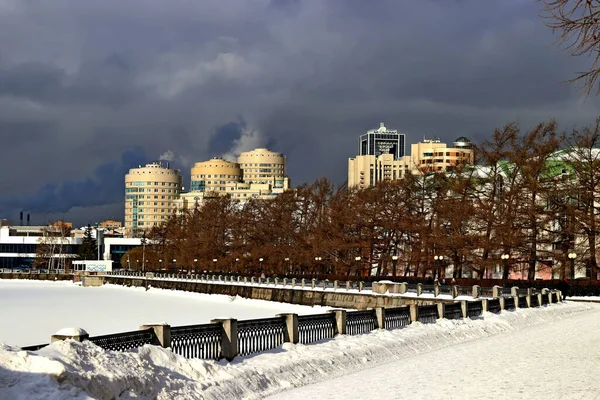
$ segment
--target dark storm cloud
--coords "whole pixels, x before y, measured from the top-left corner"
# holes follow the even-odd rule
[[[146,161],[146,155],[141,148],[124,151],[119,161],[104,163],[95,168],[90,177],[82,180],[66,180],[59,183],[47,183],[30,195],[5,199],[0,205],[0,209],[20,209],[27,212],[38,213],[64,213],[76,207],[108,205],[120,202],[123,196],[124,176],[130,168],[136,167]]]
[[[586,67],[586,59],[566,57],[551,45],[554,38],[539,18],[540,4],[529,0],[482,1],[478,0],[252,0],[170,2],[163,0],[98,1],[56,0],[45,2],[30,0],[0,0],[0,138],[3,149],[1,185],[0,215],[15,218],[10,199],[17,199],[33,209],[71,210],[73,218],[84,218],[87,206],[93,216],[116,210],[110,203],[124,199],[122,169],[102,170],[126,149],[141,147],[151,161],[170,149],[187,182],[192,163],[264,145],[287,154],[289,174],[295,184],[326,176],[341,184],[346,178],[347,158],[355,155],[358,135],[382,122],[407,134],[407,145],[432,134],[448,142],[461,135],[482,139],[496,128],[516,119],[523,127],[554,117],[565,127],[588,124],[600,110],[596,97],[583,104],[576,89],[561,83]],[[105,193],[97,197],[86,194],[86,190]],[[111,196],[99,186],[110,188]]]

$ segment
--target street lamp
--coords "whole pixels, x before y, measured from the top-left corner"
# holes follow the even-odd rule
[[[393,277],[396,277],[397,265],[398,257],[397,255],[393,255],[392,257],[393,269]]]
[[[320,264],[320,262],[322,259],[322,257],[317,257],[319,256],[315,257],[315,264],[318,264],[316,265]]]
[[[194,272],[198,271],[197,270],[197,263],[198,259],[195,258],[193,261],[194,261]]]
[[[217,261],[219,261],[215,258],[211,261],[213,261],[213,271],[216,271]]]
[[[176,259],[171,260],[173,261],[174,269],[176,269]]]
[[[291,267],[289,261],[290,261],[289,257],[286,257],[284,260],[286,263],[288,267],[288,272],[291,273]]]
[[[360,274],[360,262],[362,258],[360,256],[356,256],[355,259],[355,260],[357,263],[357,274],[356,272],[357,279],[357,281]]]
[[[136,270],[139,270],[139,260],[140,259],[136,260]]]
[[[437,278],[438,270],[438,261],[440,260],[440,256],[436,255],[434,257],[434,270],[435,270],[434,274]]]
[[[260,264],[260,268],[261,276],[262,276],[264,272],[263,269],[263,259],[262,257],[258,259]]]
[[[571,296],[572,287],[573,285],[573,281],[575,273],[574,268],[574,262],[577,255],[575,252],[572,252],[568,254],[568,258],[570,259],[571,267],[570,276],[571,284],[569,290],[569,296]]]
[[[163,270],[162,269],[162,259],[159,259],[159,269]]]
[[[503,261],[503,274],[502,276],[504,280],[508,278],[507,267],[508,260],[510,257],[510,255],[508,254],[504,254],[500,256]],[[505,274],[506,274],[506,278],[505,278]]]

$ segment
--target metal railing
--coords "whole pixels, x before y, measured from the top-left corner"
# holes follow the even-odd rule
[[[238,321],[237,327],[238,331],[238,353],[243,356],[275,348],[284,343],[284,335],[285,325],[282,318],[277,317],[275,318],[268,318],[242,321]]]
[[[492,299],[488,300],[488,312],[495,313],[499,313],[501,312],[501,308],[500,299],[496,298],[497,299]]]
[[[444,318],[449,319],[458,319],[462,318],[462,308],[461,303],[445,303],[444,306]]]
[[[471,318],[481,316],[483,311],[482,302],[480,301],[468,301],[467,303],[466,301],[467,307],[467,317]]]
[[[175,327],[171,327],[171,348],[174,353],[189,358],[212,359],[218,360],[221,356],[221,338],[223,333],[222,324],[203,324],[201,325],[192,325]]]
[[[121,333],[90,337],[88,340],[93,343],[106,350],[119,351],[124,351],[140,347],[146,344],[159,344],[153,328]]]
[[[410,307],[398,307],[396,308],[390,308],[385,310],[385,325],[386,329],[394,329],[401,328],[407,326],[411,323],[410,311]]]
[[[302,344],[307,344],[312,343],[326,339],[330,339],[334,337],[336,333],[336,328],[335,315],[331,313],[326,314],[298,316],[299,342]]]
[[[377,328],[377,320],[376,315],[374,310],[364,310],[362,311],[354,311],[346,313],[346,333],[350,335],[355,335],[369,332]]]
[[[422,323],[435,323],[438,318],[438,310],[437,305],[427,305],[425,306],[419,306],[418,313],[418,321]]]

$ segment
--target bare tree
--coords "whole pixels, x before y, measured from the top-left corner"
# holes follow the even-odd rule
[[[591,66],[587,71],[578,72],[577,76],[568,82],[583,82],[584,90],[588,96],[593,90],[600,94],[600,86],[595,90],[596,84],[600,75],[600,0],[540,0],[544,5],[544,17],[548,26],[558,33],[557,44],[561,47],[570,55],[574,56],[589,55],[593,60]]]

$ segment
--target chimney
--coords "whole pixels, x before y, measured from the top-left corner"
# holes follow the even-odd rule
[[[23,223],[23,213],[21,210],[20,215],[20,224],[22,227]]]
[[[27,213],[27,226],[31,225],[30,224],[30,213]]]

